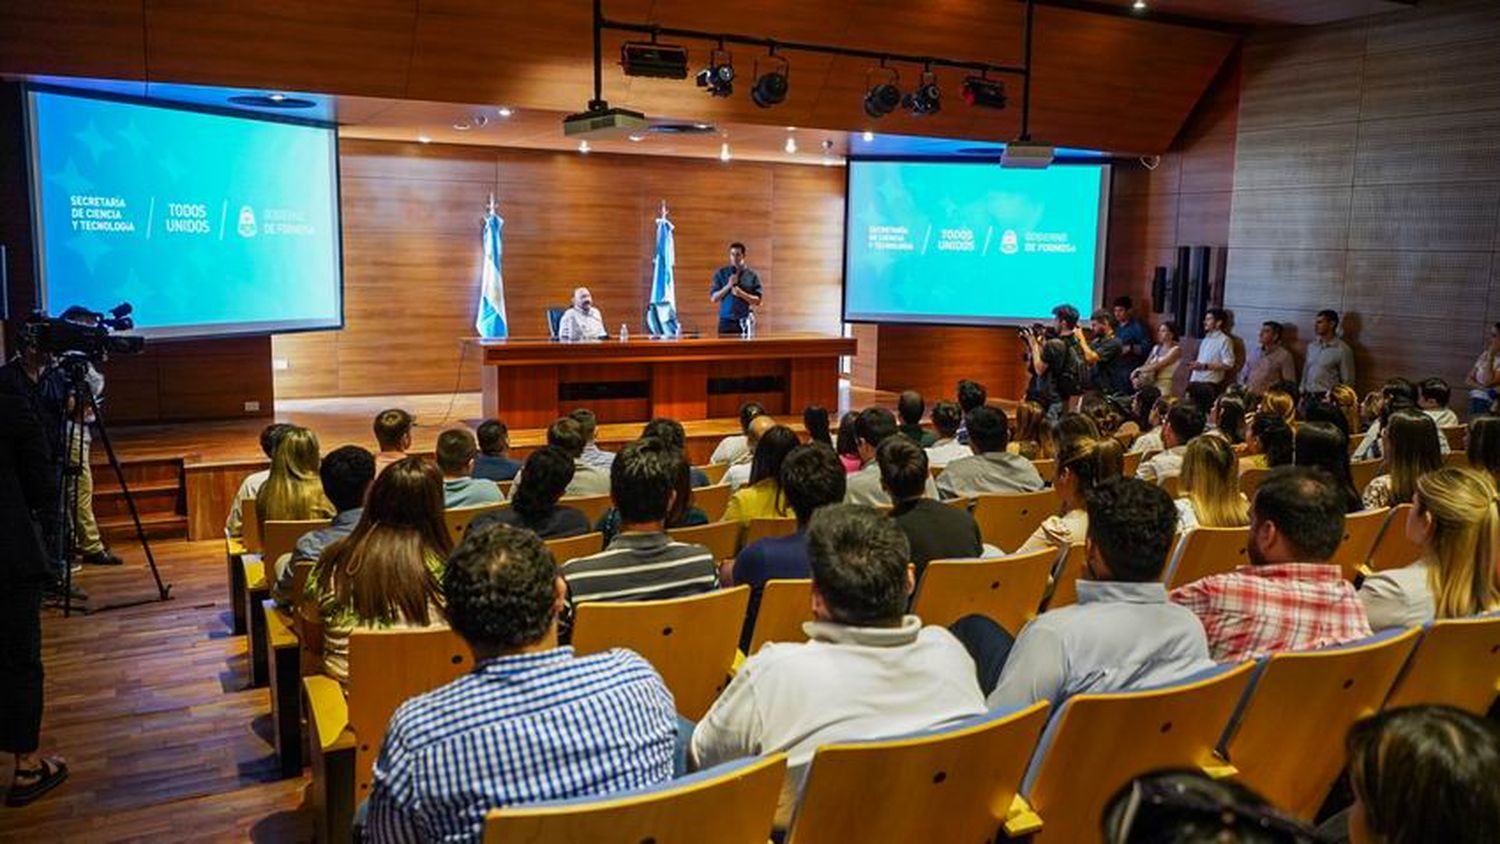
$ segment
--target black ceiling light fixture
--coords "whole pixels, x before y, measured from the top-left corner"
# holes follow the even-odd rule
[[[686,79],[689,72],[689,61],[687,49],[681,46],[657,43],[654,36],[650,42],[629,41],[622,44],[620,64],[626,76],[672,79]]]
[[[864,111],[872,118],[885,117],[901,105],[902,97],[899,87],[899,73],[896,69],[888,67],[883,57],[880,66],[867,71],[866,76],[867,91],[864,98]],[[872,77],[877,77],[872,85]]]
[[[725,98],[732,95],[735,75],[731,54],[724,48],[721,40],[719,47],[711,51],[708,65],[699,71],[695,79],[697,86],[705,89],[713,97]]]
[[[936,75],[928,64],[924,68],[916,88],[903,98],[903,106],[914,116],[934,114],[941,110],[941,94]]]
[[[966,77],[962,89],[962,97],[967,105],[974,107],[1004,110],[1008,103],[1004,83],[981,75]]]
[[[768,62],[771,66],[764,74],[760,73],[758,57],[754,69],[756,78],[751,93],[752,102],[762,108],[769,108],[785,101],[789,90],[789,61],[777,54],[776,48],[773,44],[769,49]]]

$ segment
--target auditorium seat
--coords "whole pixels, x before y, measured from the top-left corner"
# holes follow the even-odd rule
[[[515,844],[519,842],[648,842],[663,844],[764,844],[770,837],[786,765],[784,752],[737,760],[649,788],[602,796],[506,807],[491,811],[485,820],[484,844]]]
[[[1344,738],[1349,728],[1359,719],[1378,712],[1418,638],[1419,629],[1393,629],[1364,640],[1318,651],[1276,653],[1258,667],[1237,716],[1221,742],[1224,758],[1238,771],[1236,778],[1282,809],[1311,822],[1344,767]]]
[[[1201,768],[1216,776],[1233,774],[1213,752],[1248,683],[1255,664],[1247,661],[1238,665],[1221,665],[1172,686],[1133,692],[1077,695],[1064,702],[1048,725],[1034,753],[1023,784],[1022,795],[1041,821],[1033,839],[1040,844],[1084,844],[1101,841],[1099,819],[1106,802],[1120,787],[1139,775],[1166,768]],[[1030,831],[1018,816],[1005,824],[1011,838]]]
[[[1443,464],[1448,467],[1466,468],[1470,465],[1466,453],[1462,451],[1454,450],[1443,456]]]
[[[261,552],[260,525],[252,498],[242,503],[242,525],[240,537],[226,537],[226,560],[233,635],[246,634],[249,622],[248,603],[245,596],[246,587],[242,565],[243,558],[247,555],[257,555]]]
[[[707,477],[709,484],[714,485],[721,484],[729,468],[730,464],[726,463],[711,463],[692,467],[701,471]]]
[[[789,536],[797,531],[797,520],[791,516],[782,518],[754,518],[745,526],[744,539],[741,547],[745,547],[763,538]]]
[[[1380,472],[1383,462],[1380,458],[1370,460],[1352,461],[1350,468],[1352,480],[1356,490],[1362,494],[1365,488]]]
[[[1455,453],[1465,451],[1466,447],[1467,425],[1458,425],[1456,426],[1446,426],[1441,428],[1441,432],[1446,440],[1451,452]]]
[[[1077,603],[1077,580],[1083,576],[1086,547],[1083,543],[1073,543],[1062,553],[1058,564],[1055,569],[1044,606],[1044,611],[1054,610]]]
[[[1134,477],[1144,456],[1140,451],[1133,453],[1126,453],[1123,457],[1123,461],[1122,474],[1126,477]]]
[[[765,583],[757,613],[748,654],[754,654],[766,642],[804,642],[808,638],[803,629],[803,624],[812,620],[811,603],[811,579],[771,579]]]
[[[1379,508],[1348,514],[1344,519],[1344,538],[1329,563],[1338,565],[1343,573],[1344,578],[1352,583],[1356,582],[1360,575],[1360,570],[1367,562],[1390,513],[1389,508]]]
[[[1425,704],[1440,704],[1458,707],[1481,717],[1485,716],[1500,692],[1500,613],[1473,618],[1441,620],[1426,625],[1408,664],[1397,680],[1385,704],[1386,709]]]
[[[973,504],[972,500],[964,497],[954,497],[956,498],[943,499],[941,503],[953,508],[967,512],[971,510]]]
[[[562,506],[570,506],[582,511],[591,525],[597,525],[604,512],[612,506],[612,500],[610,495],[606,495],[565,497],[559,499],[558,504]]]
[[[655,667],[674,696],[679,713],[691,720],[700,719],[728,682],[738,651],[738,645],[749,598],[749,587],[741,586],[678,599],[623,602],[588,601],[576,605],[572,642],[575,651],[581,655],[621,646],[637,652]]]
[[[250,682],[252,687],[265,686],[269,680],[269,656],[264,603],[270,596],[270,582],[274,577],[274,562],[293,551],[297,540],[306,533],[329,526],[330,522],[325,519],[270,521],[264,525],[261,553],[257,555],[246,555],[241,558],[241,578],[244,584],[245,615],[250,625],[248,646],[250,662]]]
[[[347,696],[336,680],[323,674],[303,678],[302,685],[307,701],[312,767],[311,799],[319,842],[349,842],[355,805],[369,797],[373,768],[391,716],[403,701],[449,682],[469,670],[473,663],[469,648],[451,629],[354,630],[349,636]]]
[[[1248,562],[1248,527],[1198,527],[1179,535],[1165,570],[1164,582],[1171,589],[1217,574],[1231,572]]]
[[[787,844],[843,844],[847,842],[984,842],[992,839],[1011,813],[1028,760],[1047,719],[1049,704],[1043,701],[1022,709],[991,713],[948,728],[881,740],[836,743],[818,747],[809,767],[805,786],[786,838]]]
[[[569,309],[565,308],[546,308],[545,315],[549,331],[549,337],[554,340],[559,339],[560,324],[563,314]]]
[[[1023,555],[986,559],[960,559],[934,560],[927,564],[913,599],[912,610],[925,624],[947,626],[967,615],[978,614],[992,619],[1014,636],[1018,634],[1025,623],[1035,617],[1042,602],[1050,576],[1058,557],[1058,549],[1051,547]]]
[[[443,515],[451,543],[455,548],[461,543],[464,533],[471,522],[477,517],[501,510],[509,506],[508,502],[445,509]]]
[[[1160,486],[1174,500],[1180,497],[1181,493],[1180,489],[1181,483],[1180,475],[1172,475],[1160,479]]]
[[[1423,555],[1423,546],[1412,542],[1407,538],[1405,528],[1408,517],[1413,505],[1409,503],[1402,503],[1392,508],[1370,554],[1363,573],[1366,574],[1404,567],[1411,564]]]
[[[692,488],[692,505],[697,507],[704,512],[710,522],[716,522],[724,517],[732,491],[728,484],[721,483],[706,487]]]
[[[1056,463],[1055,459],[1035,459],[1031,461],[1038,474],[1042,477],[1043,481],[1050,485],[1053,481],[1055,477]]]
[[[983,541],[1008,552],[1020,548],[1048,516],[1057,514],[1060,500],[1054,490],[1044,489],[1036,492],[1017,493],[983,494],[975,497],[973,515],[980,528]]]
[[[297,776],[302,769],[301,692],[302,661],[300,644],[294,630],[293,617],[278,608],[274,599],[267,598],[261,603],[265,621],[265,649],[269,656],[268,675],[271,706],[271,723],[274,747],[280,774],[284,779]]]
[[[674,541],[699,544],[706,547],[712,552],[716,563],[734,559],[742,527],[741,523],[717,521],[708,524],[668,529],[667,533]]]
[[[603,534],[598,532],[592,532],[583,535],[545,540],[544,544],[552,554],[556,563],[560,566],[570,560],[598,553],[604,549]]]
[[[1270,472],[1270,468],[1254,467],[1243,469],[1239,476],[1239,488],[1248,500],[1253,501],[1260,484]]]

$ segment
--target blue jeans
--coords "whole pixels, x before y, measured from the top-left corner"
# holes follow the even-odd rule
[[[695,723],[679,715],[674,753],[674,768],[673,777],[677,778],[689,773],[688,769],[687,758]]]
[[[990,618],[976,614],[960,618],[949,627],[950,632],[962,643],[975,662],[977,679],[982,692],[987,696],[996,686],[1015,640],[1003,627]]]

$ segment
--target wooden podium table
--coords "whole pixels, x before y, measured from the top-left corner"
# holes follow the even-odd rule
[[[819,404],[832,410],[837,409],[839,356],[855,354],[856,342],[850,338],[810,334],[783,334],[752,337],[640,338],[569,343],[546,340],[466,340],[480,353],[484,416],[503,418],[510,428],[542,428],[576,407],[589,407],[602,422],[633,422],[663,416],[685,421],[735,416],[742,401],[759,400],[771,414],[799,414],[806,405]]]

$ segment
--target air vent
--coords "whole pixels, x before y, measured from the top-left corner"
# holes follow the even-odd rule
[[[997,157],[1003,154],[1005,148],[998,146],[978,146],[974,147],[962,147],[955,150],[954,152],[961,155],[995,157]]]
[[[314,108],[317,104],[314,100],[282,95],[240,95],[229,98],[229,102],[237,105],[256,108],[286,110],[294,110]]]
[[[713,134],[718,130],[714,125],[706,123],[658,123],[650,126],[649,131],[653,133],[673,135],[696,135]]]

